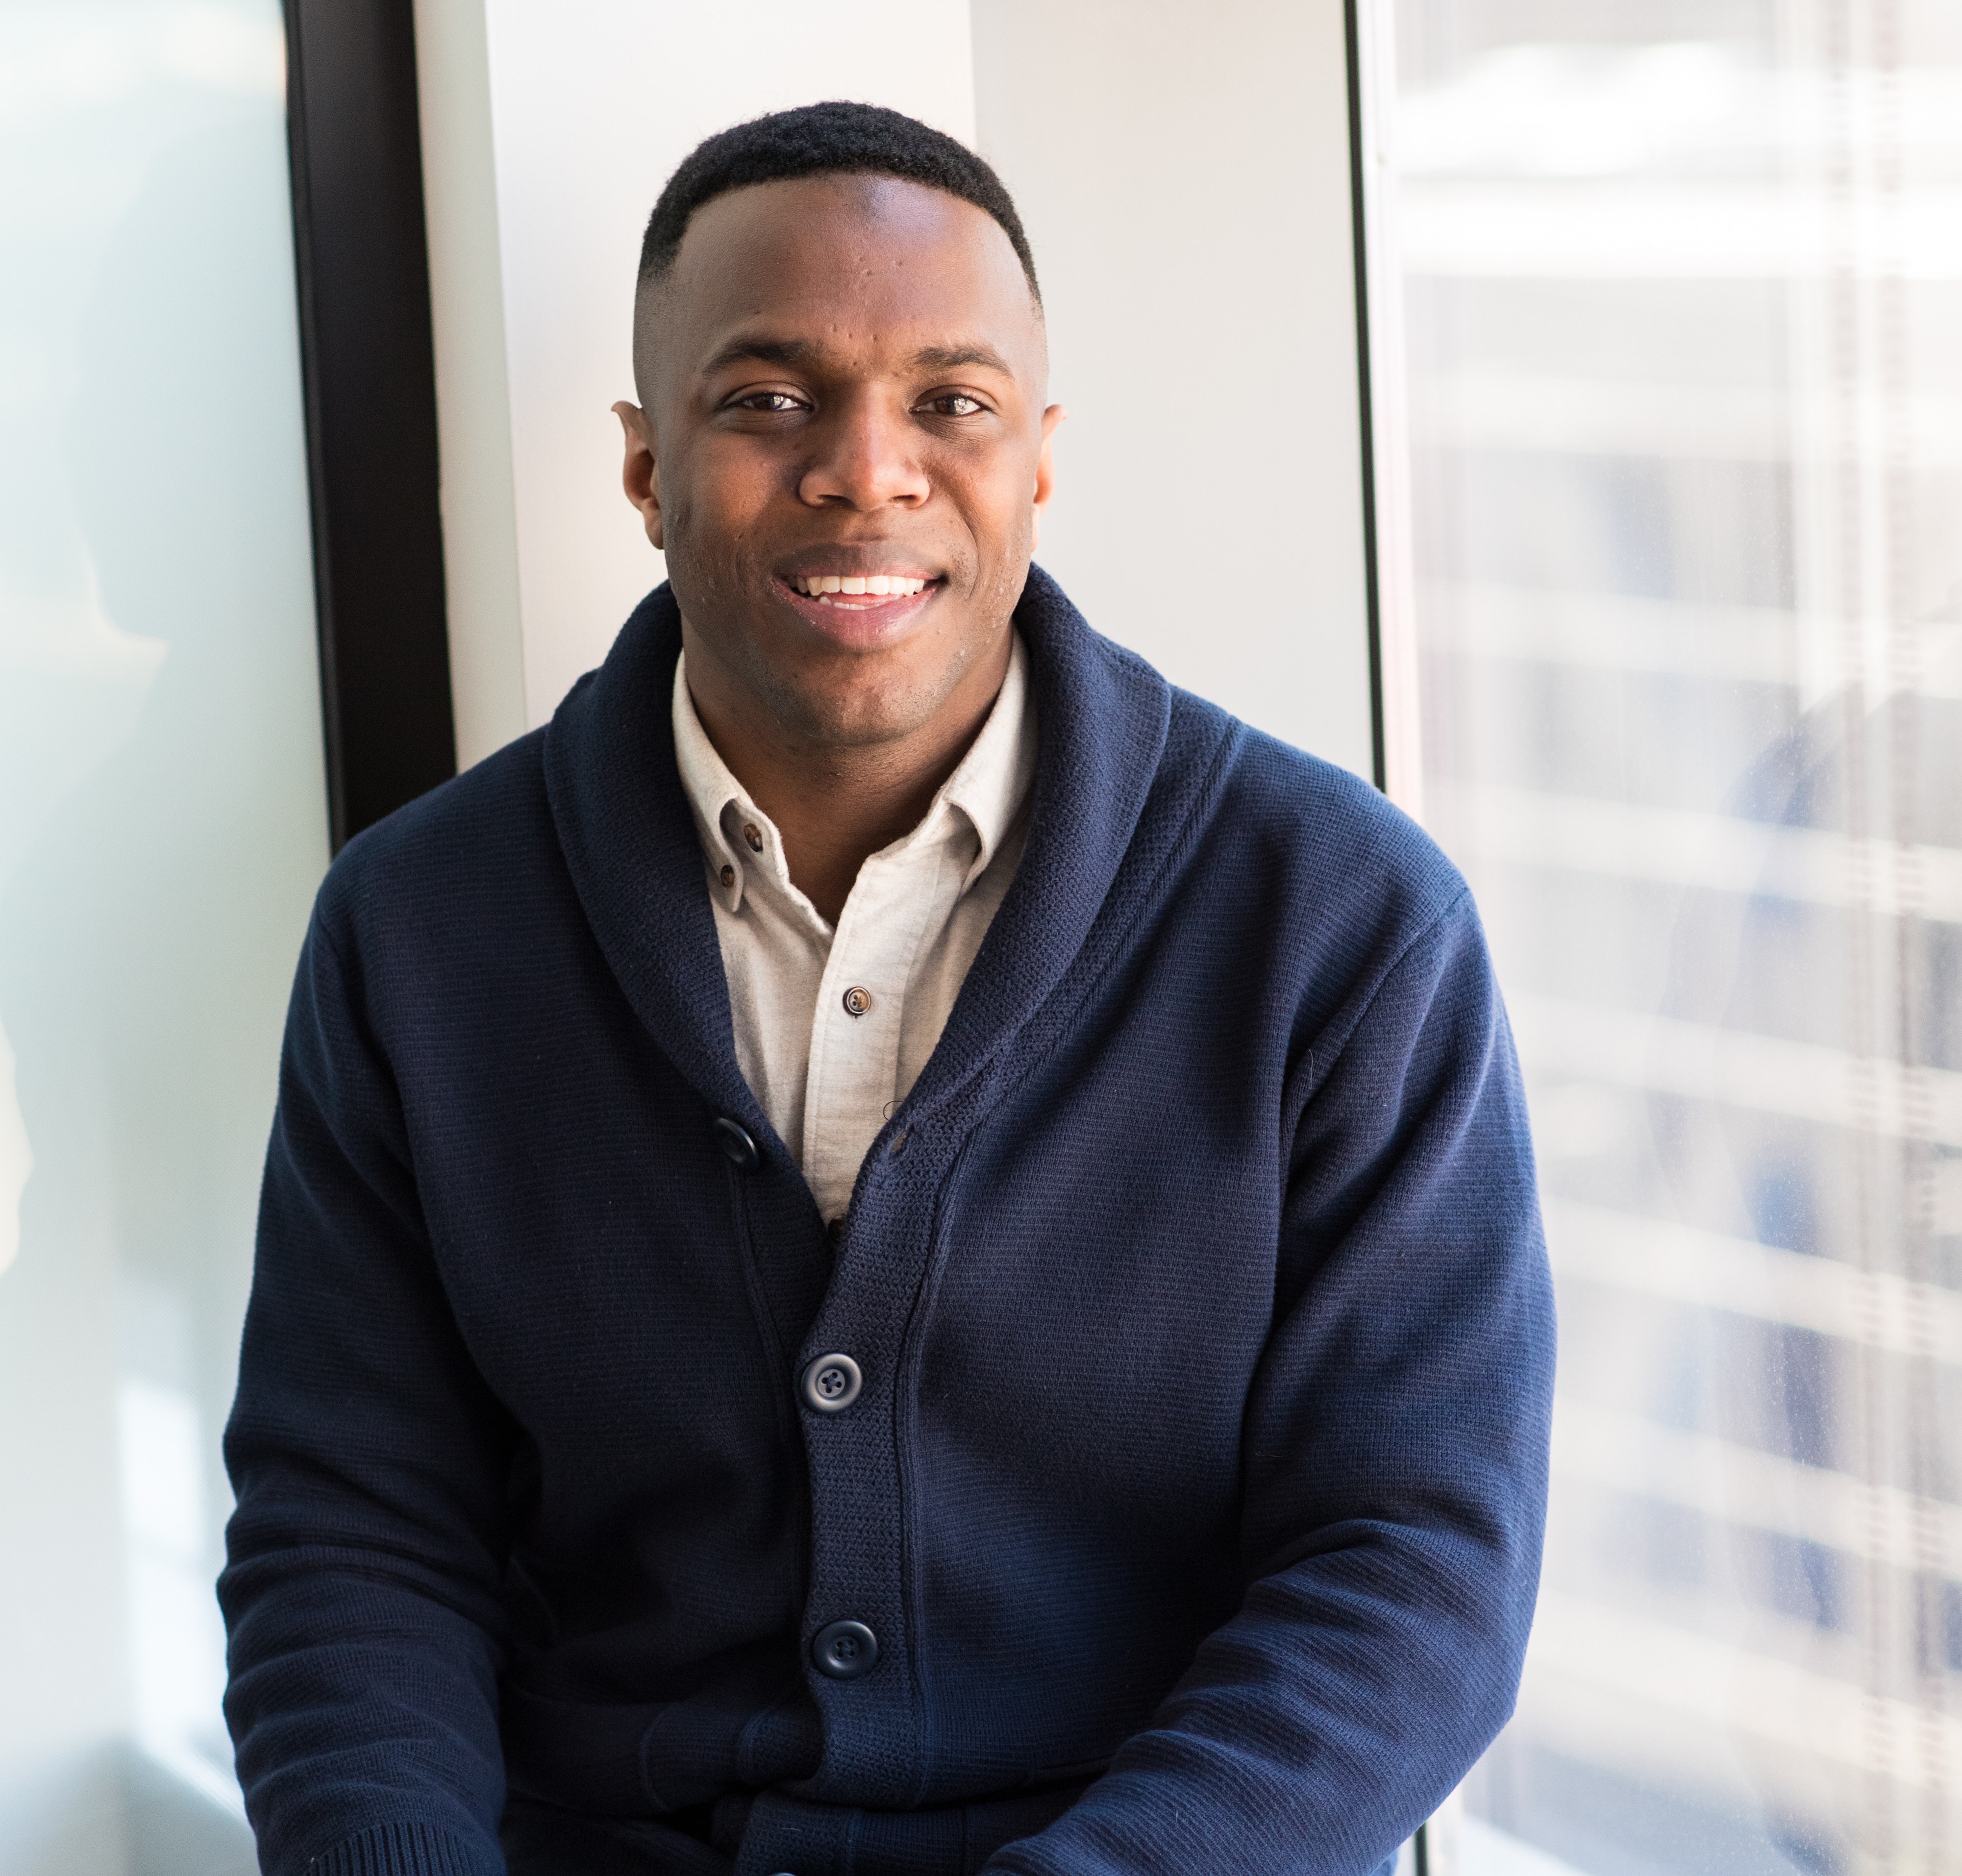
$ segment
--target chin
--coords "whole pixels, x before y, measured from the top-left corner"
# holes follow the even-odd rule
[[[804,692],[797,700],[802,736],[810,742],[842,749],[871,746],[902,739],[920,728],[933,714],[933,699],[874,682],[835,686],[817,686]]]

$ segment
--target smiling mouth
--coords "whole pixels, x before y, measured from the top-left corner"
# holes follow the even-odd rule
[[[823,605],[849,610],[868,609],[895,599],[915,596],[940,582],[922,577],[898,574],[842,575],[785,576],[786,582],[794,593]]]

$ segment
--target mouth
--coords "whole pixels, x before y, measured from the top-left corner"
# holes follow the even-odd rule
[[[901,567],[871,573],[858,570],[847,573],[823,570],[820,561],[817,570],[778,574],[778,589],[810,628],[840,649],[867,650],[890,644],[906,636],[946,586],[946,578]]]
[[[942,583],[938,580],[906,574],[821,574],[784,576],[784,582],[794,593],[826,607],[850,611],[869,611],[900,600],[913,599]]]

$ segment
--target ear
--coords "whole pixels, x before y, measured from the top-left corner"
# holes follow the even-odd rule
[[[1039,452],[1034,489],[1031,539],[1031,551],[1040,544],[1041,512],[1052,497],[1054,484],[1053,439],[1056,428],[1068,417],[1066,407],[1057,403],[1047,407],[1042,417],[1042,440]]]
[[[663,523],[660,498],[660,478],[655,439],[651,423],[641,407],[623,401],[611,407],[623,427],[625,448],[622,484],[628,499],[642,514],[647,537],[656,549],[663,548]]]

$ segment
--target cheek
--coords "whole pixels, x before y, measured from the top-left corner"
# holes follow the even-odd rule
[[[677,500],[673,503],[676,523],[708,546],[710,536],[734,538],[753,533],[757,521],[780,493],[784,466],[765,452],[743,446],[740,439],[712,439],[692,452],[679,468]]]
[[[976,562],[968,570],[980,595],[995,601],[1000,588],[1011,589],[1010,599],[1018,596],[1030,551],[1033,531],[1034,465],[992,458],[985,462],[951,464],[946,487],[963,516],[965,535]]]
[[[698,588],[728,590],[743,584],[745,567],[761,534],[757,523],[763,505],[751,479],[734,471],[733,465],[696,464],[664,504],[667,553],[671,570],[679,569]]]
[[[1020,448],[991,452],[986,461],[973,465],[970,484],[977,516],[985,515],[992,537],[1005,542],[1019,540],[1026,534],[1033,508],[1036,472],[1036,459]]]

